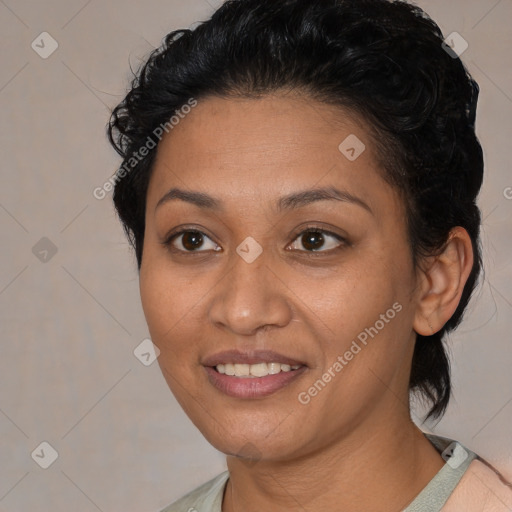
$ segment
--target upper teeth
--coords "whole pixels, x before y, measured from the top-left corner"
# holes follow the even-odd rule
[[[248,377],[252,376],[257,377],[262,377],[271,374],[276,374],[282,371],[286,372],[300,368],[302,365],[297,365],[291,366],[287,364],[275,363],[274,362],[270,363],[261,362],[256,364],[233,364],[229,363],[216,365],[217,372],[227,375],[241,377]]]

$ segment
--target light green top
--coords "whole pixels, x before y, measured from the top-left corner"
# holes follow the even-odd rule
[[[476,458],[476,454],[467,449],[457,442],[450,439],[428,434],[424,434],[441,454],[446,463],[410,504],[402,512],[439,512],[450,496],[466,471],[470,463]],[[230,472],[225,471],[184,496],[180,499],[167,507],[160,512],[222,512],[222,503],[224,491]]]

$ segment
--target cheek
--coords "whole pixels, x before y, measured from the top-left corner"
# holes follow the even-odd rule
[[[303,281],[303,290],[311,289],[315,295],[310,294],[308,304],[315,304],[309,316],[316,326],[317,333],[326,332],[326,336],[316,338],[321,340],[322,358],[316,373],[329,371],[341,355],[343,368],[336,374],[344,376],[334,380],[341,386],[343,393],[372,386],[370,369],[385,381],[389,381],[398,366],[402,364],[409,351],[409,343],[412,326],[412,309],[410,305],[410,272],[411,264],[404,254],[381,251],[367,254],[364,258],[355,259],[334,277],[323,282],[323,286],[313,286],[312,282]],[[336,383],[331,389],[337,388]]]
[[[171,271],[169,266],[158,257],[153,257],[149,250],[144,257],[139,276],[141,301],[147,324],[153,341],[160,349],[163,355],[166,349],[171,345],[177,334],[187,323],[187,317],[193,309],[194,299],[194,287],[183,282],[177,273]]]
[[[198,344],[193,341],[198,335],[197,329],[192,326],[202,325],[194,315],[194,305],[199,300],[194,292],[194,285],[186,286],[177,273],[169,271],[168,266],[159,266],[153,260],[150,265],[142,265],[140,275],[140,292],[142,304],[151,339],[161,352],[157,360],[163,376],[173,394],[187,415],[194,416],[193,401],[190,394],[198,395],[197,385],[194,381],[194,377],[197,373],[198,355],[197,348]]]
[[[378,256],[368,256],[358,259],[354,258],[351,263],[341,268],[332,278],[323,280],[321,284],[312,282],[308,279],[303,279],[299,293],[303,293],[320,319],[331,328],[333,336],[340,335],[344,339],[355,336],[361,331],[375,323],[395,302],[404,300],[408,284],[404,273],[397,272],[397,268],[404,268],[405,262],[396,265]]]
[[[402,370],[406,370],[410,353],[409,336],[410,313],[405,302],[388,278],[379,280],[375,275],[368,273],[364,275],[355,273],[337,282],[331,282],[316,299],[316,311],[310,317],[316,326],[313,330],[318,334],[326,331],[325,324],[329,327],[328,336],[317,336],[317,353],[323,354],[301,390],[300,404],[308,403],[304,406],[310,417],[320,419],[325,425],[332,425],[333,433],[339,428],[341,419],[354,418],[363,416],[383,401],[388,389],[394,389],[396,380],[403,382]]]
[[[141,301],[147,324],[151,334],[153,342],[157,343],[158,339],[162,337],[165,331],[172,324],[172,320],[169,316],[168,311],[172,317],[172,303],[169,303],[169,295],[167,291],[167,287],[163,279],[159,279],[160,271],[158,267],[151,261],[150,255],[146,252],[144,255],[139,277],[139,282]]]
[[[141,302],[152,341],[160,350],[159,362],[162,369],[180,377],[180,381],[191,381],[197,371],[201,354],[200,348],[205,346],[207,333],[207,321],[205,309],[216,281],[214,272],[184,269],[172,264],[164,251],[150,247],[145,255],[146,259],[142,264],[139,278]]]

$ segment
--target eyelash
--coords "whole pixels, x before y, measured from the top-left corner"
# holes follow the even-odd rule
[[[330,255],[334,252],[343,248],[343,246],[349,245],[348,241],[345,238],[322,227],[317,225],[308,225],[305,229],[295,234],[291,242],[286,246],[288,247],[294,243],[300,236],[309,233],[317,233],[327,235],[336,239],[341,243],[337,247],[326,250],[317,250],[313,251],[309,250],[299,250],[299,252],[303,252],[315,257],[319,254],[325,254]],[[162,243],[165,246],[170,250],[177,253],[197,256],[212,250],[205,250],[189,251],[175,248],[172,244],[175,239],[186,233],[196,233],[211,240],[209,236],[200,230],[191,228],[184,228],[182,230],[169,234]]]

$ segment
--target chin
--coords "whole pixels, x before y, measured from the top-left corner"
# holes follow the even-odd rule
[[[290,428],[290,424],[283,421],[286,415],[276,421],[272,421],[261,416],[257,419],[248,414],[245,420],[241,418],[231,421],[222,421],[217,425],[209,418],[195,424],[210,444],[224,454],[239,457],[248,461],[269,460],[286,460],[299,450],[302,445],[300,435]],[[285,429],[279,428],[286,423]]]

